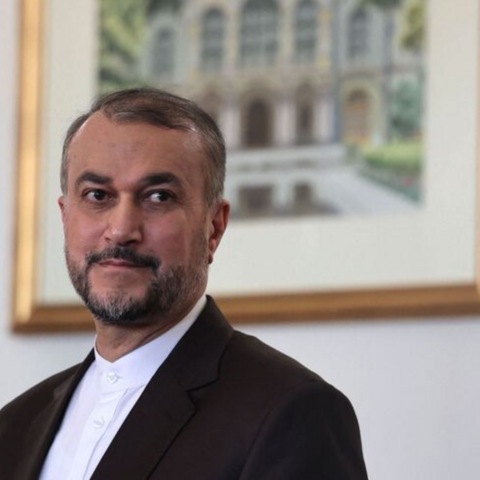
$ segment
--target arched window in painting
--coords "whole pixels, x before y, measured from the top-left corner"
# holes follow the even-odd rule
[[[248,0],[245,5],[242,12],[241,22],[240,57],[242,65],[251,66],[256,66],[270,65],[275,62],[278,50],[279,22],[279,9],[275,0]]]
[[[350,16],[348,28],[348,55],[351,60],[357,60],[365,58],[368,54],[369,48],[369,40],[370,20],[369,15],[365,7],[361,7],[354,11]]]
[[[315,61],[317,52],[318,34],[318,6],[316,1],[312,0],[301,0],[298,4],[296,12],[295,25],[295,60],[300,63],[306,63]]]
[[[347,143],[362,144],[367,144],[371,140],[372,134],[371,130],[372,126],[371,119],[371,101],[367,93],[362,90],[355,90],[348,96],[345,105],[343,118],[344,122],[344,139]]]
[[[201,62],[201,67],[203,71],[210,72],[220,71],[223,61],[224,53],[225,31],[225,18],[223,13],[217,8],[212,8],[204,14],[202,25],[202,39]]]
[[[312,143],[313,139],[313,106],[311,103],[301,102],[297,107],[297,142],[300,144],[307,144]]]
[[[175,35],[172,29],[164,28],[155,33],[153,53],[153,73],[156,78],[163,80],[171,80],[174,74],[175,64]]]
[[[299,144],[308,144],[314,142],[314,122],[315,94],[312,88],[308,85],[304,85],[298,89],[296,97],[296,142]]]
[[[273,117],[270,105],[265,101],[261,99],[257,99],[252,101],[247,107],[244,116],[243,129],[243,143],[246,148],[262,148],[271,146],[272,142],[273,121]]]
[[[313,185],[303,182],[298,184],[294,188],[294,193],[293,212],[297,215],[306,214],[310,214],[314,212],[316,204],[315,199],[315,194]]]
[[[220,118],[220,114],[222,107],[222,100],[220,96],[215,91],[211,91],[203,97],[199,103],[204,110],[214,119],[217,124],[219,124]]]
[[[239,199],[239,216],[246,218],[271,216],[274,214],[273,195],[273,187],[270,185],[252,185],[248,186],[244,186],[240,188],[238,193]]]

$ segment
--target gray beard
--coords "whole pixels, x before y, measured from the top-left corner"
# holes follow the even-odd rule
[[[76,291],[94,317],[106,325],[123,326],[146,324],[151,323],[154,318],[167,316],[176,310],[181,310],[183,306],[194,300],[195,295],[200,285],[205,283],[208,270],[208,258],[206,242],[202,242],[195,257],[196,263],[186,266],[179,266],[161,269],[159,260],[156,268],[152,268],[152,276],[145,295],[141,298],[131,297],[127,290],[120,289],[102,296],[96,295],[92,288],[89,273],[95,262],[90,261],[87,255],[86,267],[82,268],[71,259],[66,247],[65,252],[67,265],[71,281]],[[106,258],[112,258],[112,256],[101,253],[92,255]],[[135,254],[129,253],[128,257],[135,256]],[[116,247],[115,251],[121,247]]]

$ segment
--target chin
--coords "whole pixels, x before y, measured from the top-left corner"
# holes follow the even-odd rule
[[[117,277],[106,279],[97,279],[92,275],[90,282],[90,288],[92,293],[96,295],[109,294],[117,292],[122,292],[127,295],[131,296],[144,295],[148,289],[148,285],[144,281],[140,282],[138,278],[137,279]]]

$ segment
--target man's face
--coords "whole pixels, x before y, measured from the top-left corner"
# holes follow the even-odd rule
[[[65,233],[67,262],[71,279],[76,289],[96,318],[108,324],[120,325],[166,321],[185,315],[205,290],[208,266],[225,230],[228,219],[228,203],[209,208],[205,200],[205,159],[197,133],[178,130],[165,129],[143,123],[123,124],[112,122],[100,112],[93,115],[76,134],[69,148],[68,193],[59,199]]]

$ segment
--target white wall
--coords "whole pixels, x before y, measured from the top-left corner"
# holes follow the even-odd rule
[[[291,324],[276,326],[254,326],[243,329],[295,357],[346,393],[354,404],[361,424],[367,465],[372,480],[467,480],[480,478],[480,318],[452,318],[448,319],[430,319]],[[82,359],[92,344],[92,334],[20,336],[12,334],[9,329],[12,288],[12,267],[15,175],[17,68],[18,0],[2,0],[0,7],[0,197],[0,303],[0,406],[39,380]]]

